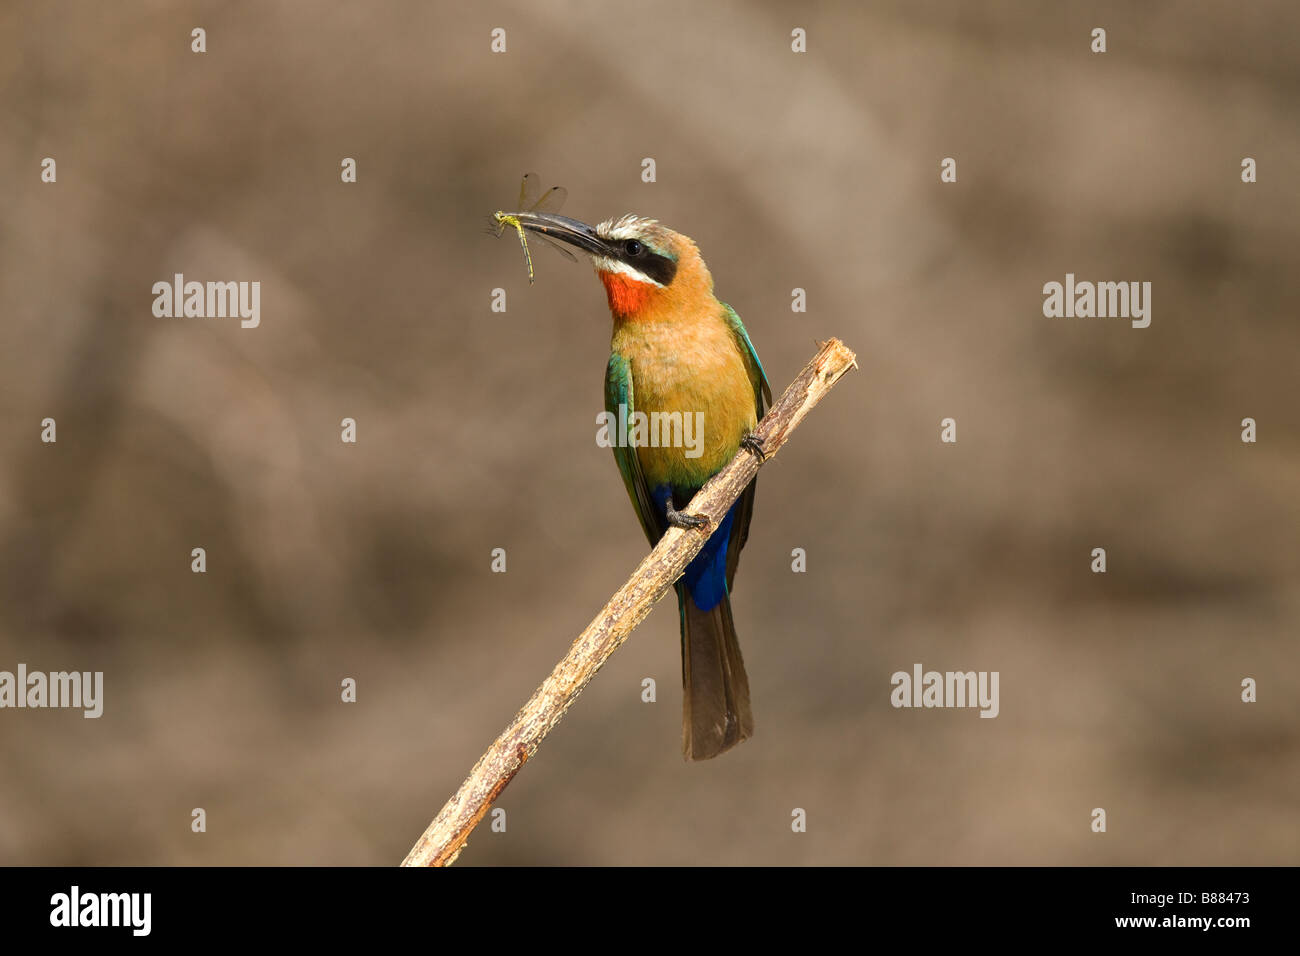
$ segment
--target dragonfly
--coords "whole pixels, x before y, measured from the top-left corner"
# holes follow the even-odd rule
[[[523,177],[519,197],[518,212],[538,213],[557,213],[567,197],[567,189],[556,185],[543,192],[540,177],[534,173],[528,173]],[[493,233],[500,238],[508,227],[516,229],[525,257],[530,285],[534,283],[534,272],[526,233],[516,214],[498,211],[493,214]],[[538,239],[572,261],[576,261],[575,257],[567,248],[540,234],[535,234],[533,238]]]

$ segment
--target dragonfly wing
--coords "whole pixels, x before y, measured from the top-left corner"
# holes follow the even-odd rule
[[[538,198],[533,206],[525,208],[532,212],[547,213],[558,213],[567,198],[567,189],[559,186],[554,186],[543,195]]]
[[[540,179],[536,174],[529,174],[524,177],[524,186],[528,193],[527,199],[521,195],[521,199],[525,204],[520,208],[529,212],[546,213],[557,213],[567,198],[567,188],[555,186],[541,194]],[[576,257],[568,248],[540,233],[534,233],[532,239],[552,248],[571,261],[576,261]]]
[[[576,261],[576,257],[570,249],[556,241],[540,233],[534,232],[531,239],[535,242],[538,241],[561,254],[570,261]]]
[[[519,199],[518,210],[529,211],[532,204],[538,202],[542,196],[541,181],[539,176],[534,173],[527,173],[522,177]]]

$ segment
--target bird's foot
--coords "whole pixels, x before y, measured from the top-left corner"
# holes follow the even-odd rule
[[[670,500],[666,508],[666,516],[669,525],[683,530],[696,529],[702,530],[706,529],[710,521],[706,516],[690,515],[676,510]]]
[[[751,432],[741,440],[740,446],[753,454],[762,462],[766,461],[767,456],[763,446],[763,441],[755,432]]]

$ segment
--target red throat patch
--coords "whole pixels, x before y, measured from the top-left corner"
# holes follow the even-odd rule
[[[606,289],[609,306],[613,313],[621,317],[633,317],[645,307],[656,287],[650,284],[638,281],[624,274],[600,270],[598,274]]]

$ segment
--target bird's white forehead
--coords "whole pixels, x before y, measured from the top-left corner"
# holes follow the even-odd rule
[[[639,217],[629,214],[618,218],[606,220],[596,226],[596,232],[602,238],[606,239],[619,240],[644,237],[645,228],[657,225],[657,220]]]

